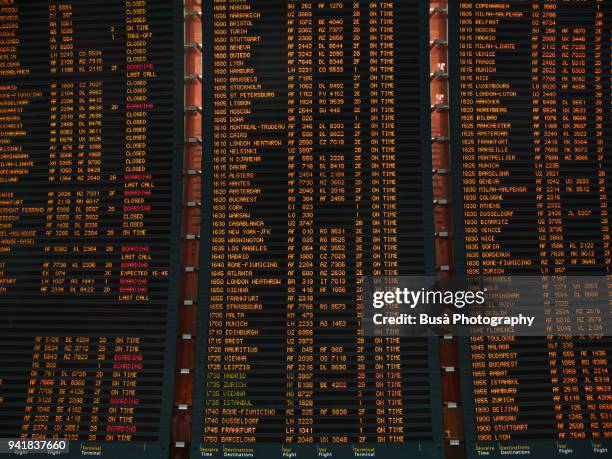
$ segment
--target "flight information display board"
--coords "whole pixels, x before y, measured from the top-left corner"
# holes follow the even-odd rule
[[[203,201],[212,205],[204,209],[202,235],[201,278],[192,443],[192,457],[394,457],[400,454],[430,458],[442,456],[443,447],[437,340],[366,336],[360,329],[362,276],[432,275],[434,267],[429,100],[428,5],[419,0],[383,1],[242,1],[214,0],[204,3],[204,178]]]
[[[9,0],[0,2],[0,414],[0,438],[45,439],[59,438],[71,441],[68,457],[167,457],[173,381],[181,193],[182,119],[182,3],[157,0],[65,0],[61,1]]]
[[[475,276],[531,275],[540,278],[542,289],[542,307],[550,316],[550,323],[571,333],[572,337],[558,334],[542,337],[472,337],[463,342],[463,397],[469,457],[501,457],[511,454],[586,458],[610,455],[612,434],[611,339],[590,335],[577,337],[570,322],[562,318],[570,289],[566,276],[574,275],[603,277],[609,275],[611,259],[609,213],[610,163],[611,47],[612,5],[608,1],[590,0],[495,1],[483,2],[457,0],[449,3],[449,32],[451,87],[451,130],[455,178],[454,186],[456,258],[457,272]],[[577,294],[589,296],[588,285]]]

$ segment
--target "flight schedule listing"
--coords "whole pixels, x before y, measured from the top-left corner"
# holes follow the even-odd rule
[[[180,209],[180,158],[182,143],[182,8],[174,2],[155,0],[123,1],[113,0],[72,1],[4,0],[0,4],[0,314],[0,439],[62,439],[70,442],[68,457],[168,457],[175,333],[177,216]]]
[[[203,202],[209,203],[203,218],[197,357],[193,412],[192,457],[390,457],[401,453],[416,457],[442,457],[443,445],[437,340],[365,335],[361,327],[363,276],[431,275],[434,269],[428,73],[428,6],[419,1],[302,1],[212,0],[203,4],[204,59]]]
[[[611,46],[612,5],[606,1],[452,1],[449,5],[449,33],[451,81],[451,132],[455,179],[454,184],[456,263],[458,272],[473,276],[529,275],[540,278],[542,307],[547,317],[547,337],[470,337],[461,345],[464,364],[462,382],[468,457],[499,457],[509,455],[587,457],[605,457],[611,454],[612,424],[611,341],[598,326],[598,308],[610,309],[599,300],[596,283],[574,284],[567,276],[596,276],[605,286],[611,263],[609,211],[610,166]],[[591,298],[592,307],[569,312],[571,298]]]

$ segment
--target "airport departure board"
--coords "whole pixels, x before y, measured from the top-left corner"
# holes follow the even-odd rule
[[[474,276],[530,275],[540,278],[545,308],[552,324],[568,324],[559,330],[572,330],[568,321],[561,318],[569,293],[568,276],[578,275],[607,280],[611,262],[609,213],[610,165],[611,47],[612,5],[609,1],[587,0],[503,1],[452,1],[449,5],[449,45],[451,81],[451,131],[455,178],[454,190],[456,258],[457,272]],[[519,455],[587,458],[611,455],[612,405],[611,364],[612,340],[591,335],[556,333],[543,337],[469,337],[464,342],[463,400],[465,409],[466,438],[469,458]],[[587,297],[589,293],[587,286],[579,293]]]
[[[212,0],[203,4],[204,58],[203,200],[202,263],[192,443],[192,457],[393,457],[399,454],[427,458],[442,457],[443,449],[437,340],[366,336],[360,326],[363,276],[431,275],[434,268],[429,99],[428,5],[416,0],[378,2],[354,0],[326,1]]]
[[[0,438],[70,440],[70,457],[168,457],[176,324],[178,237],[180,214],[182,134],[182,2],[155,0],[50,0],[5,0],[0,3],[0,312]]]

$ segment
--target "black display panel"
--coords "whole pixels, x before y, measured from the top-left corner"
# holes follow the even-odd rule
[[[589,297],[589,287],[571,286],[567,276],[593,276],[600,280],[609,275],[611,259],[608,190],[610,186],[610,167],[611,41],[612,4],[606,1],[453,1],[449,3],[449,40],[451,83],[451,133],[453,154],[456,258],[457,273],[479,276],[529,275],[541,279],[543,304],[552,325],[575,336],[517,337],[471,337],[462,343],[462,383],[468,458],[519,455],[589,458],[610,455],[612,434],[611,338],[594,335],[576,336],[571,322],[563,318],[568,296],[577,293]]]
[[[57,438],[70,440],[70,453],[63,457],[168,457],[174,366],[181,191],[183,26],[182,2],[154,0],[131,1],[103,0],[71,1],[7,0],[0,4],[0,438]]]
[[[362,276],[433,275],[434,269],[429,94],[428,5],[416,0],[381,2],[355,1],[322,2],[214,0],[203,4],[204,86],[203,220],[198,334],[193,412],[192,457],[396,457],[442,457],[443,445],[437,340],[366,336],[360,330]]]

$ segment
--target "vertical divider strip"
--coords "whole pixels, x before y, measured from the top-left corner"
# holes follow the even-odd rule
[[[439,278],[454,274],[453,252],[453,227],[452,223],[453,207],[453,194],[452,185],[453,167],[450,150],[449,93],[448,75],[453,69],[448,68],[448,0],[430,0],[430,77],[432,128],[431,140],[432,154],[432,175],[434,195],[434,218],[436,271]],[[445,440],[445,456],[449,459],[457,459],[464,458],[466,453],[464,443],[463,414],[460,392],[458,348],[457,338],[449,335],[440,338],[440,361]]]
[[[181,220],[174,223],[181,226],[181,269],[179,315],[178,319],[175,382],[173,402],[170,457],[174,459],[185,459],[189,457],[192,425],[193,383],[195,366],[195,349],[198,288],[200,268],[199,262],[202,200],[201,196],[202,184],[202,129],[203,107],[202,84],[203,80],[202,65],[202,0],[184,0],[184,106],[184,110],[183,187],[183,202]]]

